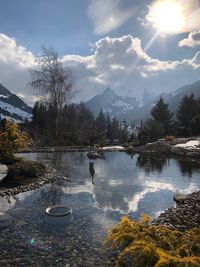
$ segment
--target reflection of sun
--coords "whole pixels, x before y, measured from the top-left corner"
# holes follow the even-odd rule
[[[166,33],[176,33],[180,32],[184,29],[185,19],[183,12],[182,6],[180,4],[177,0],[159,0],[154,3],[150,8],[149,19],[155,28],[157,28],[159,32]]]

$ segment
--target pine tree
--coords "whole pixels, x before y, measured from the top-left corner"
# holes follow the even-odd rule
[[[171,128],[173,113],[169,111],[168,104],[164,103],[163,98],[160,98],[156,104],[153,108],[151,112],[151,114],[155,121],[162,124],[165,132],[165,134],[167,134],[171,133]]]
[[[177,113],[177,118],[179,125],[179,130],[180,134],[186,136],[191,135],[191,124],[192,118],[199,114],[200,112],[199,105],[198,101],[195,100],[193,94],[192,94],[189,96],[185,95],[182,99],[178,108]]]

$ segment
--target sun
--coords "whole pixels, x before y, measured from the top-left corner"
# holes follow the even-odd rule
[[[183,10],[181,4],[176,0],[159,0],[154,3],[150,8],[150,13],[149,11],[148,19],[156,29],[160,32],[165,34],[169,34],[178,33],[183,31],[185,22],[185,18]]]

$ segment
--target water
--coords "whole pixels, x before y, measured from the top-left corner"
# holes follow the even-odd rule
[[[23,154],[27,159],[39,161],[59,169],[65,176],[69,177],[69,181],[65,180],[59,183],[50,184],[36,190],[19,194],[8,199],[0,199],[0,211],[6,211],[13,216],[13,224],[5,231],[9,231],[4,236],[4,242],[0,242],[0,258],[5,258],[7,249],[10,254],[9,242],[12,242],[13,251],[9,257],[12,266],[17,253],[20,264],[15,266],[33,266],[37,261],[38,266],[46,266],[50,265],[63,266],[67,264],[71,266],[105,266],[105,253],[100,249],[102,242],[106,235],[107,230],[119,220],[121,216],[126,215],[137,220],[142,213],[147,213],[154,218],[167,208],[173,206],[173,194],[178,193],[190,193],[200,188],[200,166],[193,161],[187,161],[183,159],[170,159],[155,156],[149,157],[136,155],[132,157],[123,152],[105,152],[105,159],[90,162],[85,153],[77,152],[70,153],[37,153]],[[49,206],[58,204],[71,206],[73,210],[73,220],[66,226],[62,228],[59,224],[52,227],[45,222],[45,209]],[[40,257],[46,253],[48,257]]]

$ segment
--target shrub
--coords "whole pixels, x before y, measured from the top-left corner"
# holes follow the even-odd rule
[[[131,267],[131,266],[138,267],[175,267],[179,266],[184,267],[196,267],[200,266],[200,229],[194,229],[184,232],[170,229],[161,225],[157,226],[151,224],[150,219],[147,215],[143,215],[139,222],[132,221],[127,217],[123,217],[120,222],[109,233],[105,242],[106,245],[114,249],[118,248],[121,251],[116,260],[116,266]]]
[[[24,148],[28,142],[28,138],[26,134],[21,132],[19,125],[16,124],[9,120],[5,120],[3,123],[3,129],[0,133],[0,159],[3,163],[8,164],[13,163],[15,160],[13,153],[14,150],[17,151],[21,148]]]

